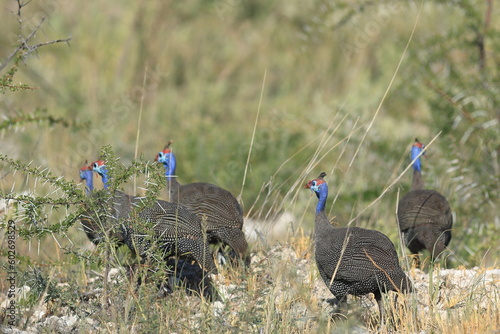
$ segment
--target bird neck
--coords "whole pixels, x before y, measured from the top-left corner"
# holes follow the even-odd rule
[[[87,170],[83,172],[83,180],[85,181],[86,185],[86,194],[89,195],[93,190],[93,175],[91,170]]]
[[[108,187],[108,181],[109,181],[108,177],[107,170],[103,170],[102,173],[100,173],[104,187],[104,189],[107,189]]]
[[[176,199],[178,199],[179,193],[178,194],[180,185],[176,177],[171,176],[167,176],[167,188],[169,191],[171,198],[172,196],[171,200]]]
[[[167,162],[163,163],[165,170],[165,175],[167,178],[168,179],[173,178],[171,177],[175,175],[176,167],[176,159],[173,153],[169,153],[168,160]]]
[[[327,216],[325,211],[320,211],[322,212],[317,213],[315,219],[315,226],[314,230],[315,240],[319,240],[323,238],[327,233],[327,232],[332,230],[335,229],[330,222]]]
[[[167,182],[169,182],[175,180],[176,180],[176,178],[174,174],[175,173],[172,173],[168,171],[165,172],[165,177],[167,178]]]
[[[424,189],[424,184],[420,169],[414,169],[413,174],[413,179],[412,183],[411,190],[420,190]]]
[[[421,148],[414,146],[413,146],[411,150],[411,157],[412,161],[415,160],[413,163],[413,180],[411,190],[419,190],[423,189],[424,186],[422,177],[421,172],[421,156],[418,156],[421,154],[422,150]]]
[[[177,198],[180,184],[178,182],[176,176],[175,178],[176,164],[176,160],[175,155],[171,152],[168,157],[168,161],[164,163],[163,163],[165,170],[165,176],[167,180],[167,186],[171,195],[174,194],[174,197]]]
[[[328,192],[326,191],[320,191],[317,195],[318,199],[318,203],[316,209],[316,214],[318,214],[325,211],[326,201],[328,196]]]
[[[333,227],[330,223],[325,211],[326,201],[328,197],[328,189],[325,185],[316,194],[318,198],[318,203],[316,208],[315,227],[315,239],[318,240],[323,236],[324,236],[326,231],[333,229]]]
[[[415,160],[413,163],[413,169],[416,170],[421,171],[421,156],[418,156],[421,154],[422,150],[423,149],[413,146],[411,152],[411,157],[412,161]]]

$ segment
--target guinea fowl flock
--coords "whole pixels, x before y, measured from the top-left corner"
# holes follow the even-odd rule
[[[168,192],[168,201],[158,200],[147,202],[145,197],[132,196],[118,190],[112,190],[105,162],[100,159],[80,169],[80,179],[85,181],[88,200],[86,212],[80,217],[84,232],[92,243],[113,242],[114,246],[126,245],[135,254],[139,255],[142,264],[162,263],[170,273],[166,281],[170,292],[177,281],[189,290],[203,295],[212,301],[217,296],[210,276],[218,273],[213,250],[215,245],[222,245],[217,254],[218,265],[227,265],[226,255],[222,250],[229,247],[230,264],[242,264],[244,269],[250,265],[248,246],[243,229],[243,212],[237,200],[229,191],[209,183],[193,183],[181,185],[176,178],[176,158],[171,149],[170,141],[154,160],[164,165]],[[389,238],[381,232],[352,226],[337,228],[332,226],[325,212],[329,189],[325,180],[326,173],[322,172],[319,177],[308,182],[305,187],[313,192],[318,198],[314,227],[314,240],[316,264],[321,277],[335,298],[330,303],[337,307],[337,313],[346,302],[348,295],[360,296],[372,293],[379,307],[381,323],[385,317],[381,294],[391,291],[406,293],[414,290],[412,284],[400,265],[395,246]],[[413,169],[413,182],[410,190],[398,204],[397,218],[406,245],[413,254],[428,250],[433,261],[445,250],[451,239],[452,218],[450,206],[445,198],[435,190],[424,190],[420,158],[424,153],[424,145],[417,140],[411,150]],[[101,177],[104,190],[94,191],[93,172]]]
[[[189,256],[206,270],[213,273],[217,273],[217,269],[207,243],[202,226],[202,222],[198,217],[185,207],[171,202],[157,200],[150,206],[143,205],[144,198],[128,195],[115,189],[107,201],[111,201],[111,215],[110,224],[120,227],[124,243],[144,260],[159,255],[149,251],[157,247],[151,247],[156,244],[164,256],[172,254],[179,256]],[[105,164],[101,159],[92,164],[93,170],[101,176],[105,189],[108,189],[108,174]]]

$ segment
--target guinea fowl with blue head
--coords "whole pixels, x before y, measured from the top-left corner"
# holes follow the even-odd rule
[[[316,263],[320,274],[324,282],[335,297],[333,304],[338,305],[346,303],[347,295],[361,296],[366,294],[373,293],[379,308],[382,324],[384,314],[382,294],[391,291],[407,292],[412,290],[412,284],[400,266],[395,247],[389,238],[378,231],[355,227],[336,228],[332,226],[325,212],[325,208],[328,195],[328,187],[324,177],[326,173],[322,172],[317,179],[309,181],[306,185],[318,198],[314,228],[314,238]]]
[[[403,233],[405,244],[413,254],[417,254],[421,251],[425,249],[429,251],[433,261],[447,248],[452,236],[451,231],[453,223],[453,219],[451,209],[449,204],[445,197],[436,191],[432,190],[425,190],[421,170],[421,156],[423,153],[424,145],[416,139],[411,150],[411,158],[413,162],[413,179],[411,189],[399,202],[398,207],[398,220],[401,232]]]
[[[111,240],[115,241],[117,247],[124,244],[123,236],[119,227],[106,223],[106,209],[104,203],[104,198],[103,194],[94,192],[93,177],[93,173],[92,168],[86,164],[80,169],[79,173],[81,181],[84,181],[86,186],[86,193],[89,199],[89,202],[85,204],[87,208],[86,212],[81,216],[81,221],[84,231],[91,242],[97,245],[106,240]]]
[[[99,244],[102,239],[100,235],[100,229],[89,214],[89,211],[81,217],[81,223],[83,227],[84,231],[91,242],[95,244]],[[81,181],[85,182],[85,190],[88,197],[92,195],[93,189],[93,173],[92,169],[88,166],[86,161],[84,166],[80,169],[79,173]]]
[[[177,180],[175,175],[176,167],[176,158],[170,147],[171,142],[169,142],[162,151],[158,153],[156,160],[164,165],[170,199],[170,201],[184,205],[206,223],[207,234],[210,244],[216,244],[221,243],[230,247],[237,254],[233,254],[233,258],[237,258],[242,259],[248,266],[249,258],[247,253],[248,249],[248,245],[243,229],[243,212],[236,198],[228,191],[222,188],[212,184],[200,182],[181,185]]]

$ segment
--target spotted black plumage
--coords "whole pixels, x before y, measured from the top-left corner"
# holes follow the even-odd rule
[[[411,283],[399,264],[397,254],[394,246],[390,239],[379,231],[365,229],[357,227],[334,228],[330,223],[325,212],[325,205],[328,194],[328,188],[324,179],[325,173],[321,173],[319,177],[308,182],[306,186],[316,194],[319,200],[316,210],[314,239],[316,263],[320,274],[324,282],[335,297],[336,304],[345,302],[347,295],[361,296],[369,293],[373,293],[383,317],[383,310],[381,294],[390,291],[410,291],[412,287]]]
[[[84,231],[91,242],[97,245],[107,240],[113,241],[118,248],[125,243],[121,229],[119,225],[113,225],[106,223],[107,207],[105,201],[106,195],[102,192],[95,192],[93,185],[93,172],[90,166],[86,165],[80,169],[80,179],[86,183],[86,190],[88,197],[88,201],[84,204],[87,208],[86,212],[81,217],[81,223]]]
[[[167,184],[169,191],[170,201],[184,205],[207,224],[207,234],[210,243],[222,243],[230,247],[237,253],[238,257],[248,262],[247,254],[248,246],[244,232],[242,231],[243,225],[243,212],[236,198],[228,191],[222,188],[212,184],[199,182],[183,185],[179,184],[175,176],[176,162],[175,156],[169,147],[170,142],[157,156],[157,161],[163,164],[166,170]]]
[[[151,205],[145,205],[145,198],[128,195],[116,189],[113,194],[108,194],[103,206],[107,208],[106,215],[100,219],[105,220],[107,226],[120,226],[123,242],[133,251],[140,255],[142,259],[155,260],[161,260],[170,255],[174,255],[196,260],[204,269],[212,273],[217,273],[217,269],[207,242],[205,233],[199,218],[184,206],[156,199]],[[106,189],[108,181],[106,169],[103,162],[99,160],[92,164],[93,170],[100,174]]]
[[[449,204],[445,197],[436,191],[432,190],[425,190],[423,180],[421,173],[421,163],[419,155],[425,146],[416,139],[416,141],[412,148],[411,155],[412,161],[415,160],[413,164],[413,180],[411,190],[400,201],[398,205],[398,219],[401,230],[404,236],[405,244],[413,254],[417,254],[426,248],[430,253],[433,260],[447,248],[452,236],[451,231],[453,223],[453,219],[451,209]]]

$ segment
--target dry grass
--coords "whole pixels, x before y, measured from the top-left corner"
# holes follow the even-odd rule
[[[348,309],[341,318],[330,319],[331,308],[325,300],[332,296],[318,275],[312,254],[311,240],[300,231],[284,245],[277,245],[254,254],[251,268],[246,272],[223,267],[215,283],[223,300],[209,303],[196,296],[187,296],[182,289],[165,298],[156,298],[157,287],[153,284],[146,284],[137,289],[124,276],[122,270],[112,269],[109,281],[108,305],[102,303],[102,276],[84,266],[78,269],[81,264],[71,266],[67,263],[47,268],[46,274],[56,285],[61,297],[47,302],[39,301],[32,306],[20,309],[20,315],[26,324],[28,330],[70,330],[102,332],[135,332],[156,331],[162,333],[216,332],[285,333],[346,332],[366,333],[377,331],[381,333],[447,333],[466,332],[489,333],[499,329],[500,291],[500,269],[477,268],[441,269],[437,267],[427,273],[418,269],[409,270],[409,275],[416,289],[415,293],[406,296],[400,295],[394,304],[394,292],[385,297],[385,306],[390,317],[385,326],[379,327],[377,305],[371,296],[348,299]],[[75,287],[88,298],[81,299],[71,293]]]

